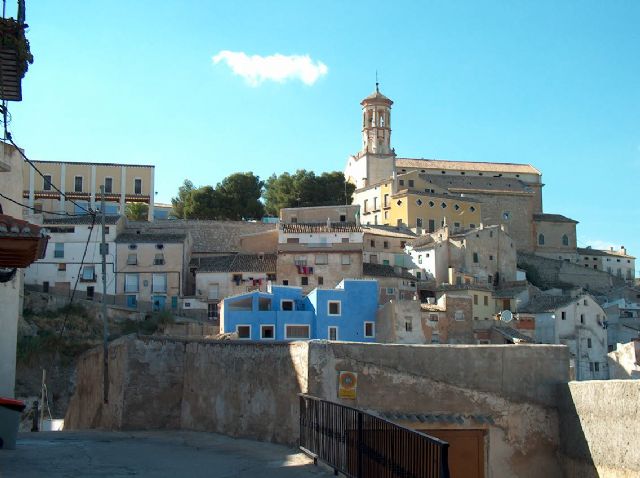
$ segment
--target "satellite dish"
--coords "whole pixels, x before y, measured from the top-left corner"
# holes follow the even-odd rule
[[[513,320],[513,316],[510,310],[505,310],[500,313],[500,318],[503,322],[507,322],[507,323]]]

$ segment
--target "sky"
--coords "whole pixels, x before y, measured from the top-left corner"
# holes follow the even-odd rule
[[[626,247],[632,255],[640,256],[640,206],[637,191],[640,166],[640,4],[637,0],[595,1],[395,1],[211,1],[134,0],[119,8],[112,1],[27,1],[28,36],[35,60],[23,82],[23,102],[10,104],[13,137],[31,159],[155,164],[156,202],[169,202],[185,178],[199,185],[214,184],[233,172],[252,171],[262,178],[302,168],[317,172],[343,170],[348,156],[360,149],[360,100],[374,90],[377,70],[381,92],[392,99],[392,144],[400,157],[527,163],[543,173],[544,211],[578,219],[578,246]]]

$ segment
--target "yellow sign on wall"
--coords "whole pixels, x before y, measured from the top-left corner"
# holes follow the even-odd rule
[[[338,398],[347,399],[356,399],[357,381],[357,373],[346,371],[340,371],[338,379]]]

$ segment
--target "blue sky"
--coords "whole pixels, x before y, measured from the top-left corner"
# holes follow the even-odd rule
[[[11,104],[13,137],[33,159],[155,163],[157,201],[167,203],[185,177],[199,185],[214,184],[233,171],[253,171],[262,177],[302,168],[320,171],[343,170],[347,156],[360,147],[360,100],[372,91],[378,69],[382,91],[394,100],[392,142],[399,156],[463,160],[531,163],[543,172],[545,212],[560,213],[578,220],[579,245],[624,245],[634,254],[640,254],[640,209],[637,192],[640,165],[640,1],[431,1],[427,2],[295,1],[133,1],[117,8],[110,1],[27,1],[29,35],[35,59],[23,83],[24,102]],[[229,55],[215,63],[212,58],[224,51],[254,55],[309,55],[302,73],[317,72],[317,78],[261,81],[233,74]],[[267,74],[283,66],[267,64]],[[325,65],[323,74],[313,69]]]

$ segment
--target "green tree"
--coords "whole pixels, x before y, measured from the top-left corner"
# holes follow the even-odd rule
[[[211,186],[204,186],[197,189],[192,190],[184,197],[183,208],[183,218],[188,219],[220,219],[221,213],[221,202],[218,192]]]
[[[246,173],[235,173],[225,178],[213,188],[212,186],[205,186],[195,189],[190,189],[183,195],[182,204],[182,217],[188,219],[201,219],[236,220],[259,219],[264,215],[264,207],[260,201],[264,183],[250,171]]]
[[[260,219],[264,214],[264,207],[260,200],[263,190],[264,182],[257,176],[250,172],[244,173],[235,173],[223,179],[216,187],[216,191],[220,196],[221,201],[222,216],[226,219],[236,220],[251,219]]]
[[[130,220],[139,221],[146,220],[148,216],[149,206],[144,203],[126,203],[125,213],[126,217]]]
[[[345,204],[351,204],[355,186],[350,183],[346,183],[343,172],[326,172],[317,177],[314,172],[305,170],[297,170],[295,174],[283,173],[279,176],[274,174],[266,181],[264,195],[266,212],[271,215],[278,215],[281,208],[290,207],[300,207]]]
[[[193,184],[189,179],[185,179],[183,185],[179,187],[178,192],[178,196],[171,199],[172,205],[172,215],[180,219],[185,218],[184,214],[184,210],[185,200],[189,195],[195,188]]]

